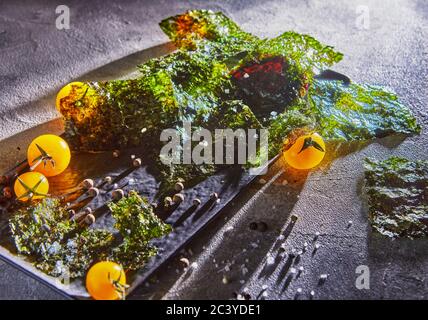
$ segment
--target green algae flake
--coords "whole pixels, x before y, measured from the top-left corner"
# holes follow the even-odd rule
[[[428,237],[428,161],[424,160],[412,161],[404,158],[396,157],[392,157],[386,160],[380,161],[369,159],[365,159],[365,183],[364,190],[367,197],[369,221],[375,231],[385,236],[393,238],[403,237],[412,239],[417,238]]]
[[[116,220],[115,226],[121,237],[121,241],[117,243],[116,235],[109,230],[93,227],[83,227],[69,217],[68,213],[58,199],[52,198],[46,198],[15,213],[9,222],[12,237],[18,252],[31,257],[34,263],[35,267],[49,275],[56,277],[66,274],[72,279],[84,276],[91,264],[97,261],[106,260],[111,260],[121,264],[128,270],[135,270],[144,265],[150,257],[157,253],[157,248],[150,243],[150,241],[163,236],[171,231],[171,226],[161,221],[154,213],[147,199],[138,195],[135,191],[131,191],[128,195],[116,203],[107,204]]]
[[[318,131],[326,140],[342,140],[346,141],[359,140],[366,140],[383,137],[393,134],[419,134],[421,130],[410,110],[404,105],[400,103],[396,94],[384,88],[379,86],[352,83],[347,85],[340,81],[315,81],[309,91],[310,113],[314,116],[317,123]]]

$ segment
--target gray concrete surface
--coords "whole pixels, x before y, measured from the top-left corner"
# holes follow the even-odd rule
[[[60,31],[55,28],[55,1],[5,1],[0,2],[0,138],[5,138],[57,117],[53,97],[56,90],[64,84],[98,67],[167,41],[156,23],[163,18],[190,8],[209,8],[223,11],[234,19],[246,30],[260,36],[272,37],[290,29],[310,34],[344,52],[345,58],[335,69],[350,76],[355,81],[386,85],[397,92],[412,109],[423,127],[423,134],[400,142],[386,138],[359,149],[351,147],[335,153],[330,147],[329,154],[321,169],[303,177],[290,171],[280,174],[281,164],[276,165],[265,178],[268,183],[255,185],[236,200],[223,217],[214,223],[211,229],[197,238],[183,254],[198,265],[195,270],[184,272],[173,263],[159,272],[152,284],[137,291],[137,298],[192,299],[215,299],[232,298],[233,293],[246,289],[254,299],[266,285],[267,299],[308,299],[311,289],[315,292],[314,299],[428,299],[428,240],[392,241],[371,234],[360,193],[362,178],[362,159],[367,156],[385,158],[391,155],[401,155],[411,158],[428,159],[427,112],[428,6],[425,0],[379,1],[209,1],[121,1],[119,5],[102,1],[60,1],[71,8],[71,29]],[[61,296],[5,264],[0,263],[0,299],[55,299]],[[278,237],[287,227],[291,214],[297,214],[299,219],[292,231],[284,240],[287,250],[302,248],[305,241],[310,245],[298,265],[304,267],[303,273],[289,282],[286,261],[278,261],[266,267],[267,257],[277,255]],[[367,265],[371,273],[369,290],[358,290],[355,285],[358,265]],[[358,6],[367,6],[371,23],[367,30],[358,28]],[[247,224],[261,219],[268,224],[267,232],[250,231]],[[318,242],[321,246],[313,255],[313,237],[317,231],[321,233]],[[327,281],[319,286],[318,279],[321,273],[329,274]],[[221,283],[224,275],[231,281],[227,284]],[[302,288],[302,294],[296,298],[297,288]],[[347,226],[349,220],[353,221],[352,227]],[[15,151],[18,158],[22,151]]]

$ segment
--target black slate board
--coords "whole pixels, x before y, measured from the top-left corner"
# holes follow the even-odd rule
[[[152,241],[159,249],[158,255],[152,258],[146,266],[138,272],[128,274],[128,281],[130,285],[129,293],[172,257],[199,232],[208,226],[209,222],[222,213],[222,208],[226,205],[257,176],[251,175],[239,167],[231,166],[193,187],[184,190],[185,199],[178,207],[171,211],[160,209],[156,211],[162,219],[174,226],[173,232],[163,238]],[[49,179],[50,185],[50,194],[64,194],[75,188],[84,178],[92,178],[100,190],[100,195],[89,200],[82,208],[87,207],[97,211],[101,215],[92,227],[112,229],[115,221],[104,204],[111,199],[111,191],[117,187],[122,187],[125,191],[136,190],[151,201],[155,201],[158,183],[155,177],[151,172],[152,164],[143,162],[142,166],[136,168],[132,167],[132,156],[139,157],[142,151],[137,149],[121,151],[119,158],[114,158],[111,152],[73,154],[71,164],[63,174]],[[53,278],[43,274],[34,267],[26,257],[18,255],[15,250],[8,231],[7,220],[10,213],[1,215],[0,221],[2,228],[0,235],[0,258],[20,268],[38,280],[42,281],[71,297],[78,298],[88,298],[84,285],[83,279],[77,279],[71,282],[69,286],[64,286]],[[113,183],[108,185],[102,183],[105,176],[113,177]],[[195,208],[192,202],[197,196],[201,201],[201,205]],[[217,193],[219,198],[217,200],[210,197],[213,192]],[[85,199],[87,194],[83,194],[77,199]]]

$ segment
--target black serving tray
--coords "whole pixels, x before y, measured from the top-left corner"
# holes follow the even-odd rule
[[[170,210],[159,209],[155,212],[165,221],[173,226],[174,231],[162,238],[153,240],[153,244],[158,248],[158,254],[149,261],[143,269],[128,274],[130,287],[128,293],[130,293],[160,267],[177,253],[199,232],[206,228],[212,220],[221,214],[224,207],[257,176],[249,174],[240,167],[231,166],[222,170],[195,186],[184,190],[185,199],[179,206]],[[115,221],[104,204],[111,199],[112,184],[108,185],[102,183],[104,176],[113,176],[113,183],[127,191],[136,190],[151,201],[155,201],[155,197],[158,189],[158,183],[152,172],[152,164],[144,162],[143,150],[131,149],[120,152],[120,157],[114,158],[112,152],[92,153],[81,153],[73,154],[70,166],[63,174],[49,179],[50,185],[50,193],[55,194],[64,194],[75,188],[84,178],[92,178],[100,190],[100,194],[81,207],[89,207],[101,215],[92,227],[111,229]],[[0,258],[13,265],[40,281],[70,297],[82,299],[89,298],[86,292],[83,279],[75,279],[68,285],[64,285],[55,278],[46,275],[35,268],[28,257],[22,256],[17,253],[11,240],[7,223],[9,215],[14,212],[3,212],[0,221]],[[131,165],[133,156],[143,158],[142,166],[135,168]],[[201,205],[195,207],[192,202],[197,196],[201,201]],[[214,199],[210,196],[214,192],[218,194],[218,199]],[[79,197],[83,199],[87,196],[83,194]]]
[[[249,174],[238,166],[230,166],[200,183],[184,190],[185,200],[173,211],[158,210],[157,214],[165,221],[173,225],[174,230],[168,235],[153,242],[158,248],[158,254],[149,261],[143,269],[128,275],[129,288],[128,294],[145,281],[160,267],[173,257],[198,233],[208,227],[209,223],[222,214],[222,209],[258,176]],[[50,193],[55,195],[68,193],[85,178],[92,178],[100,189],[100,195],[85,205],[102,213],[93,227],[112,228],[114,221],[104,204],[111,199],[112,186],[100,185],[105,176],[117,177],[115,183],[126,191],[133,189],[150,200],[154,200],[159,186],[153,165],[145,160],[144,149],[136,149],[122,150],[118,158],[112,157],[112,152],[88,153],[73,153],[70,167],[59,176],[49,178]],[[7,211],[3,206],[0,216],[0,259],[10,264],[69,298],[88,299],[89,297],[84,286],[84,279],[76,279],[65,285],[58,279],[47,275],[35,268],[28,257],[18,254],[10,236],[8,225],[8,219],[13,212]],[[138,75],[135,66],[151,58],[163,55],[175,49],[168,43],[138,52],[92,71],[76,80],[88,80],[97,81],[115,79],[128,79]],[[29,142],[38,135],[48,133],[61,134],[62,121],[58,119],[25,131],[10,138],[0,141],[2,170],[4,173],[6,164],[10,167],[23,157]],[[30,103],[34,105],[53,104],[56,92],[52,92],[51,96]],[[142,167],[132,168],[132,156],[142,158]],[[201,205],[195,209],[192,204],[195,197],[201,199]],[[214,192],[218,194],[218,200],[213,200],[209,197]],[[22,150],[17,153],[16,148]]]

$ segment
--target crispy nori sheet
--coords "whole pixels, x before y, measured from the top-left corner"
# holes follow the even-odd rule
[[[393,238],[403,237],[408,238],[419,238],[428,236],[428,161],[424,160],[414,161],[398,157],[392,157],[383,161],[370,159],[365,159],[365,183],[364,190],[367,197],[369,219],[374,230],[382,235]]]

